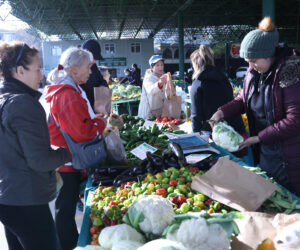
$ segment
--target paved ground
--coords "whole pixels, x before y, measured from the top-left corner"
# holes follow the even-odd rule
[[[0,223],[0,250],[8,250],[8,248],[5,236],[4,229],[4,228],[1,222]],[[78,231],[79,233],[82,224],[83,214],[81,211],[77,210],[76,215],[76,220]],[[50,208],[53,215],[54,213],[54,202],[51,202],[50,204]]]

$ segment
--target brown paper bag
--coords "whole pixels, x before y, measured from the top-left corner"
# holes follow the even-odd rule
[[[176,95],[175,87],[172,81],[171,74],[169,73],[167,73],[167,82],[165,90],[165,99],[162,112],[162,117],[167,117],[180,118],[181,112],[181,97]]]
[[[169,100],[176,94],[175,87],[172,81],[172,78],[170,72],[169,72],[165,75],[167,75],[167,81],[165,91],[165,97],[168,101]]]
[[[162,112],[162,117],[167,117],[180,118],[181,112],[181,97],[179,96],[173,96],[170,100],[166,99],[165,99]]]
[[[235,220],[240,230],[240,234],[232,239],[232,243],[231,244],[232,250],[251,250],[256,248],[264,239],[269,238],[274,241],[277,234],[285,227],[300,219],[300,214],[293,214],[289,215],[283,214],[278,214],[274,215],[270,214],[254,212],[243,212],[244,218]]]
[[[208,171],[204,174],[193,178],[192,187],[193,189],[202,193],[215,200],[240,211],[256,211],[262,204],[277,188],[277,186],[267,180],[236,163],[223,157],[218,159],[217,163]]]
[[[95,98],[94,109],[96,114],[102,114],[105,116],[103,117],[108,117],[110,115],[111,111],[111,104],[112,90],[107,87],[101,86],[103,87],[98,87],[94,88],[94,100]]]

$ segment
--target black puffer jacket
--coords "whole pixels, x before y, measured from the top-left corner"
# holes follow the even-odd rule
[[[206,120],[210,119],[212,115],[216,112],[219,107],[232,100],[233,100],[233,91],[230,83],[224,74],[221,73],[216,67],[212,66],[206,66],[206,69],[200,74],[198,78],[193,81],[190,95],[192,101],[191,116],[192,114],[193,131],[198,132],[201,130],[211,131],[211,127]],[[232,119],[228,120],[228,122],[235,130],[241,134],[245,134],[245,130],[241,116],[237,116]]]
[[[38,100],[41,94],[16,79],[10,79],[0,84],[0,183],[0,204],[9,205],[32,205],[45,204],[55,198],[56,192],[56,178],[54,170],[69,160],[69,154],[67,150],[62,148],[54,150],[50,147],[50,140],[45,112]]]

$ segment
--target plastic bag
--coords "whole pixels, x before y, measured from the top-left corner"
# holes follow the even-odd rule
[[[127,164],[126,154],[124,146],[121,140],[119,135],[119,131],[117,127],[109,127],[111,128],[106,128],[103,133],[104,140],[107,153],[107,159],[108,163],[118,164],[122,165],[123,164]]]
[[[282,231],[277,235],[275,239],[275,243],[276,249],[281,250],[293,250],[300,249],[300,221],[298,221],[296,222],[291,224],[282,229]]]
[[[215,143],[219,146],[229,151],[230,152],[234,152],[238,150],[239,148],[239,144],[244,141],[243,137],[230,126],[225,122],[219,122],[214,125],[212,133],[212,138]]]

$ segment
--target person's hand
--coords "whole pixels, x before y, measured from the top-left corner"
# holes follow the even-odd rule
[[[165,74],[161,76],[159,80],[159,84],[162,85],[167,83],[167,74]]]
[[[105,114],[101,113],[97,113],[96,115],[95,113],[95,118],[97,118],[101,120],[105,123],[106,126],[107,124],[107,120],[108,118]]]
[[[218,110],[218,111],[213,114],[213,115],[209,120],[213,121],[214,122],[209,122],[209,123],[212,129],[214,125],[214,123],[219,122],[224,118],[224,114],[222,110]]]
[[[260,142],[260,140],[258,136],[252,136],[254,137],[250,137],[244,141],[239,145],[239,149],[237,150],[242,150],[242,149],[252,145]]]
[[[108,121],[112,126],[117,126],[120,131],[123,127],[124,125],[123,119],[118,115],[113,113],[109,116]]]

